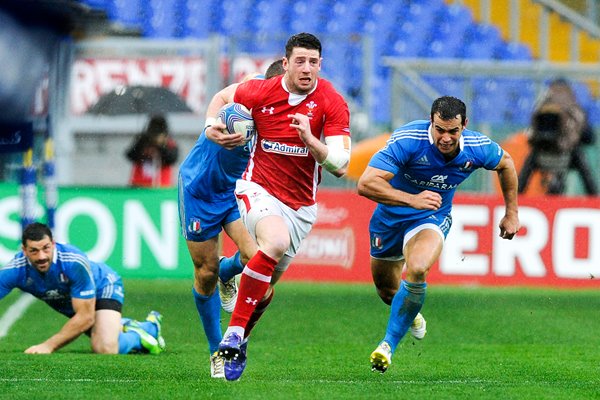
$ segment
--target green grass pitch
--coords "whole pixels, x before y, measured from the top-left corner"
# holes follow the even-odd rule
[[[429,286],[426,303],[423,312],[428,322],[428,334],[420,343],[407,335],[399,346],[389,370],[384,374],[370,372],[369,354],[384,335],[388,309],[378,298],[370,285],[300,283],[280,282],[273,303],[254,332],[249,348],[248,367],[238,383],[209,378],[208,350],[191,296],[191,281],[173,280],[125,280],[126,302],[123,315],[143,319],[151,308],[164,313],[164,333],[168,351],[158,356],[141,355],[103,356],[90,354],[88,338],[81,338],[53,355],[26,355],[21,352],[30,345],[40,342],[62,325],[66,320],[39,301],[33,304],[0,342],[0,398],[15,399],[390,399],[587,399],[600,398],[600,292],[593,290],[550,290],[519,288],[476,288]],[[18,293],[14,292],[0,303],[0,316],[17,299]],[[223,314],[224,328],[229,315]]]

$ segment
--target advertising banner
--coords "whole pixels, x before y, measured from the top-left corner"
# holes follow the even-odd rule
[[[500,239],[498,225],[504,213],[502,198],[497,196],[456,194],[453,212],[453,224],[440,260],[431,270],[427,282],[439,284],[548,286],[557,287],[600,287],[600,200],[596,198],[570,198],[557,196],[534,198],[521,198],[519,212],[522,229],[512,241]],[[178,218],[176,189],[117,189],[72,187],[59,189],[59,203],[56,213],[55,240],[69,242],[79,247],[95,260],[107,262],[126,278],[192,278],[193,267],[180,231]],[[318,194],[319,208],[317,221],[283,279],[291,280],[358,282],[370,282],[368,223],[375,204],[350,190],[322,190]],[[20,232],[19,211],[21,206],[16,185],[0,184],[0,264],[5,264],[19,248]],[[232,255],[236,248],[226,237],[222,248],[225,255]],[[37,212],[43,222],[43,209],[39,205]]]

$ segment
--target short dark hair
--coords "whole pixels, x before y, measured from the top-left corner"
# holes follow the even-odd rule
[[[301,48],[318,50],[319,56],[321,56],[322,48],[320,40],[312,34],[303,32],[291,36],[288,40],[285,47],[286,52],[285,56],[289,59],[295,47],[296,48]]]
[[[22,243],[25,247],[28,240],[35,241],[41,241],[46,235],[53,241],[53,236],[50,229],[46,224],[35,222],[30,224],[25,227],[22,233]]]
[[[434,116],[437,112],[441,119],[447,121],[456,118],[457,114],[461,116],[461,122],[464,127],[467,116],[466,111],[466,107],[465,103],[461,100],[455,97],[449,96],[442,96],[434,101],[431,108],[431,120],[433,121]]]
[[[164,115],[160,114],[155,114],[150,117],[146,130],[146,133],[151,136],[157,136],[164,133],[168,133],[169,129],[168,123]]]
[[[279,59],[270,64],[265,73],[265,79],[268,79],[275,76],[281,75],[285,73],[285,71],[283,68],[283,60]]]

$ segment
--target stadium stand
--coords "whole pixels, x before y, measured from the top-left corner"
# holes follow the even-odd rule
[[[216,33],[236,40],[236,51],[259,55],[279,55],[286,36],[291,32],[310,31],[320,35],[324,43],[326,61],[322,70],[340,89],[360,104],[360,96],[363,91],[363,49],[359,40],[347,40],[354,34],[372,37],[372,72],[370,88],[372,95],[370,115],[377,124],[391,121],[389,108],[391,79],[390,71],[380,60],[385,56],[408,58],[459,58],[467,60],[499,60],[529,62],[541,56],[541,49],[530,24],[522,22],[541,17],[540,6],[525,4],[521,18],[521,42],[507,41],[509,26],[507,0],[492,1],[492,23],[482,23],[480,1],[467,0],[457,4],[442,0],[350,0],[343,2],[332,0],[308,0],[303,2],[255,0],[209,0],[201,3],[193,0],[150,0],[146,3],[139,0],[81,0],[87,5],[105,10],[109,18],[132,29],[141,29],[143,36],[150,38],[206,38]],[[473,115],[487,117],[493,123],[502,120],[515,124],[526,124],[537,92],[529,79],[492,78],[480,77],[475,82]],[[437,91],[461,96],[461,80],[450,77],[426,76],[426,81]],[[581,82],[576,86],[578,97],[590,115],[593,123],[598,123],[597,101]],[[565,22],[552,17],[549,31],[553,41],[565,40],[570,28]],[[568,49],[552,50],[551,57],[562,61]],[[584,49],[593,46],[584,40]]]

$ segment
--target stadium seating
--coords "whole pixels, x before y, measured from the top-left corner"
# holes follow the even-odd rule
[[[371,79],[372,115],[378,123],[390,122],[390,73],[381,62],[381,56],[440,58],[463,58],[469,60],[504,60],[526,62],[533,60],[532,50],[526,44],[505,42],[496,26],[475,22],[472,12],[465,6],[455,4],[449,5],[443,0],[307,0],[302,2],[259,0],[136,0],[82,0],[87,6],[105,9],[111,19],[122,24],[141,29],[145,36],[153,38],[185,37],[192,38],[205,38],[214,33],[235,39],[236,50],[264,56],[281,56],[286,37],[291,33],[303,31],[314,32],[320,36],[324,45],[324,58],[323,73],[350,97],[360,100],[363,89],[364,50],[358,35],[372,37],[372,48],[374,75]],[[527,79],[491,78],[482,77],[473,83],[473,114],[492,122],[508,121],[517,124],[527,124],[536,93],[533,82]],[[451,77],[427,76],[426,80],[440,93],[464,96],[464,82]],[[596,122],[600,118],[597,102],[582,83],[575,86],[577,95]]]

